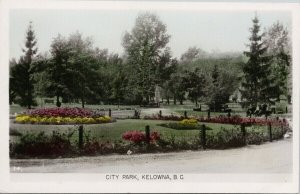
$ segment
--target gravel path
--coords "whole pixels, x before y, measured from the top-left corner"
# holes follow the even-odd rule
[[[76,172],[85,173],[166,173],[170,172],[175,173],[292,173],[292,139],[284,139],[286,140],[277,141],[270,143],[266,143],[262,145],[253,145],[241,148],[222,150],[188,151],[173,153],[149,154],[125,155],[115,155],[91,157],[86,157],[59,159],[28,159],[24,160],[14,159],[10,160],[11,168],[11,172],[52,173]]]
[[[172,109],[168,108],[143,108],[145,109],[141,109],[141,116],[149,115],[158,114],[160,110],[162,111],[162,115],[172,115],[170,114],[176,115],[180,115],[180,114],[176,112]]]

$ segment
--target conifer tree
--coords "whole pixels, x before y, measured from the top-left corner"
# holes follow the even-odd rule
[[[255,106],[255,107],[261,103],[265,103],[269,101],[270,98],[274,97],[274,91],[278,90],[278,86],[274,83],[276,78],[271,74],[271,67],[270,58],[266,54],[267,48],[262,40],[264,34],[260,34],[260,27],[259,20],[256,15],[253,20],[253,25],[250,29],[251,35],[249,39],[250,40],[249,49],[250,50],[243,53],[248,57],[248,61],[243,65],[244,78],[241,91],[243,100],[244,100],[244,105],[248,106],[249,105]]]
[[[12,67],[10,73],[11,73],[10,78],[10,88],[15,90],[16,95],[20,98],[19,103],[22,106],[26,106],[29,110],[33,105],[37,104],[36,103],[34,99],[34,89],[33,70],[32,65],[33,59],[36,53],[37,53],[37,49],[36,45],[37,43],[34,31],[32,27],[32,22],[30,22],[29,25],[26,35],[25,48],[21,50],[25,53],[24,54],[20,59],[17,64]]]

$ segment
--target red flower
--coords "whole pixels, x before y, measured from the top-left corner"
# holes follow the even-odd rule
[[[201,122],[215,123],[230,124],[237,125],[241,124],[252,125],[268,125],[270,122],[272,126],[273,125],[281,126],[288,125],[285,121],[285,119],[281,120],[272,119],[256,118],[243,118],[239,116],[235,115],[231,117],[224,116],[220,115],[222,116],[208,118],[204,117],[200,117],[196,119]]]
[[[92,115],[92,111],[88,109],[80,108],[73,108],[66,107],[62,108],[43,108],[32,110],[28,112],[29,115],[40,116],[52,116],[57,117],[55,116],[66,117],[91,117]]]
[[[131,142],[137,143],[146,142],[146,136],[144,132],[140,131],[128,131],[124,133],[123,132],[122,137],[123,139],[129,141],[133,141]],[[150,133],[150,141],[153,142],[154,142],[160,139],[160,134],[157,132],[155,131]]]

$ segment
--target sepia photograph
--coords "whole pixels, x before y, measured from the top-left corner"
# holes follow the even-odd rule
[[[2,1],[1,31],[6,38],[1,47],[1,64],[6,85],[2,94],[1,147],[1,155],[7,156],[7,163],[1,163],[6,184],[0,186],[0,191],[9,192],[222,192],[256,192],[275,193],[298,192],[299,170],[299,87],[297,71],[299,64],[299,3],[220,3],[156,1],[43,1]],[[62,188],[55,187],[65,182],[69,182]]]

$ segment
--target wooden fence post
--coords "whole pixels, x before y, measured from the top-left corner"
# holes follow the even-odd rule
[[[184,118],[187,118],[187,111],[184,111]]]
[[[201,138],[202,148],[205,149],[206,149],[206,127],[203,123],[201,131]]]
[[[268,125],[269,137],[269,141],[272,142],[272,129],[271,122],[269,122]]]
[[[163,111],[159,110],[159,118],[163,117],[162,116],[162,112]]]
[[[150,127],[148,124],[145,128],[146,142],[148,145],[150,142]]]
[[[111,117],[111,109],[109,109],[109,117]]]
[[[228,118],[232,117],[231,116],[231,112],[229,110],[227,114]]]
[[[207,116],[209,120],[210,118],[210,109],[208,109]]]
[[[79,138],[78,145],[80,149],[83,147],[83,125],[80,125],[79,128]]]
[[[241,125],[241,130],[243,138],[244,145],[246,145],[246,130],[245,125],[243,122]]]

